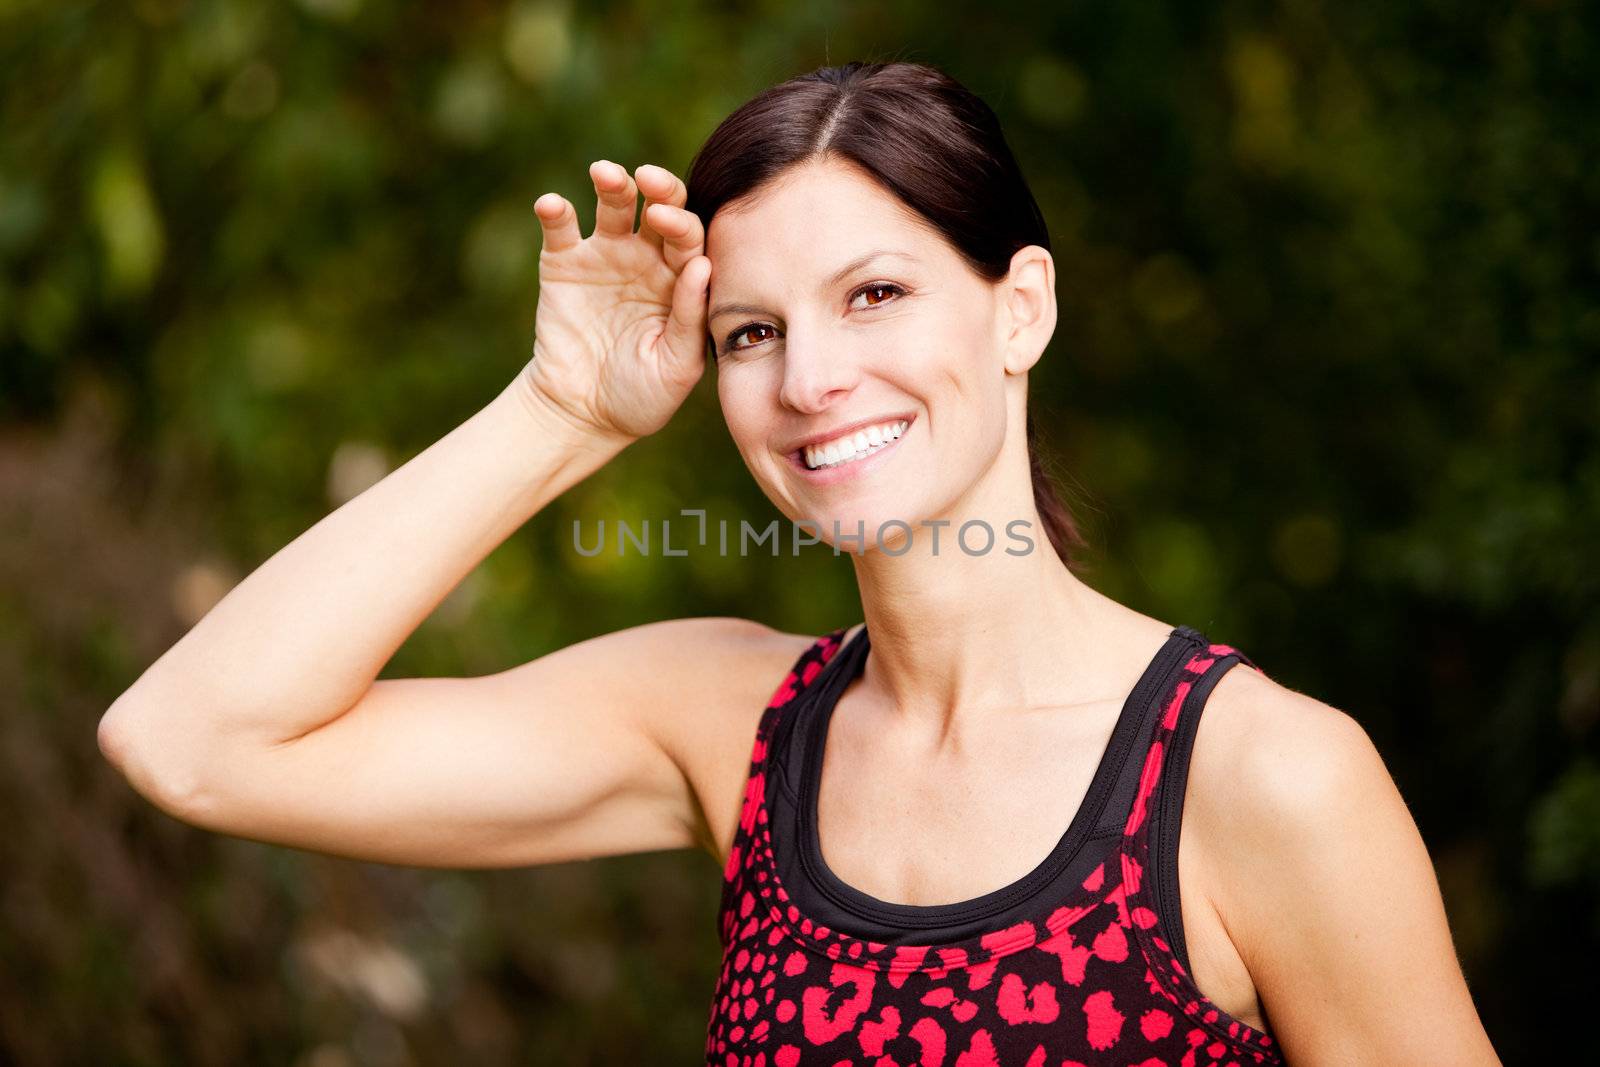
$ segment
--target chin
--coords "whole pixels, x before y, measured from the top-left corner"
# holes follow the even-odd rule
[[[897,539],[907,537],[907,525],[911,537],[925,536],[929,531],[922,526],[919,509],[879,506],[864,508],[834,508],[792,517],[790,521],[797,525],[801,518],[815,524],[814,534],[825,544],[837,548],[839,554],[859,554],[881,548],[879,537],[892,546]],[[813,533],[812,526],[806,526],[804,532]]]

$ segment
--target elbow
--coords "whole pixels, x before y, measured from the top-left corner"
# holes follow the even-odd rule
[[[128,736],[132,728],[128,722],[130,714],[119,700],[104,713],[98,722],[96,739],[98,748],[103,758],[126,777],[130,759],[130,746]]]
[[[119,701],[102,715],[97,728],[97,745],[104,759],[119,772],[134,790],[164,812],[183,821],[197,822],[206,797],[201,778],[192,762],[176,758],[178,746],[158,726],[153,715],[135,709]]]

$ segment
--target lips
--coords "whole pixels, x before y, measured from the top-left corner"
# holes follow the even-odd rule
[[[800,450],[806,468],[815,470],[849,463],[887,446],[900,437],[909,425],[909,420],[899,420],[887,423],[870,425],[851,434],[842,435],[815,446],[808,446]]]
[[[803,456],[805,448],[833,442],[873,426],[883,426],[897,422],[911,423],[916,417],[914,412],[890,412],[878,416],[861,419],[845,424],[792,441],[782,450],[784,454]]]
[[[790,453],[787,459],[804,481],[813,486],[827,487],[865,476],[877,465],[894,461],[892,457],[914,425],[914,419],[903,420],[904,429],[900,434],[881,441],[877,447],[870,446],[863,452],[854,452],[845,458],[836,454],[834,463],[813,468],[807,465],[803,449]]]

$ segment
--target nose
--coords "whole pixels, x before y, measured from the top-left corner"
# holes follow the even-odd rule
[[[793,330],[785,342],[783,373],[780,400],[784,405],[802,413],[813,414],[824,411],[853,389],[859,378],[859,362],[848,349],[818,337],[809,342],[803,339],[797,340]]]

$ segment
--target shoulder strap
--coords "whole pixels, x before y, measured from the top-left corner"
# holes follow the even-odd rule
[[[1122,733],[1128,734],[1118,761],[1117,774],[1098,817],[1092,837],[1119,837],[1123,835],[1140,789],[1147,751],[1181,666],[1190,659],[1193,650],[1206,648],[1206,639],[1191,627],[1180,625],[1173,630],[1164,646],[1158,651],[1147,672],[1129,695],[1129,703],[1122,713],[1129,718],[1126,732],[1120,720],[1113,733],[1113,745]]]
[[[1153,885],[1155,909],[1167,925],[1175,956],[1186,969],[1189,965],[1183,929],[1178,884],[1178,849],[1190,758],[1200,718],[1211,692],[1226,673],[1239,662],[1255,665],[1242,653],[1225,645],[1213,644],[1209,649],[1213,661],[1195,681],[1182,705],[1171,739],[1165,767],[1157,786],[1155,810],[1150,828],[1153,863]]]
[[[1260,671],[1253,662],[1231,646],[1209,642],[1197,647],[1184,668],[1147,753],[1139,800],[1119,849],[1123,880],[1119,888],[1126,911],[1122,921],[1130,928],[1148,966],[1151,989],[1161,991],[1188,1023],[1219,1038],[1250,1045],[1258,1063],[1269,1055],[1255,1050],[1276,1048],[1274,1038],[1227,1014],[1195,985],[1185,947],[1177,875],[1178,831],[1188,754],[1201,711],[1221,677],[1240,662]]]
[[[1157,727],[1148,738],[1139,793],[1124,833],[1124,850],[1135,876],[1128,895],[1129,906],[1143,908],[1147,923],[1155,926],[1181,967],[1188,968],[1178,886],[1178,849],[1189,762],[1201,714],[1212,691],[1227,671],[1242,662],[1259,671],[1255,663],[1232,646],[1208,641],[1202,638],[1185,663],[1173,688],[1165,695]]]
[[[739,821],[723,873],[722,900],[719,923],[725,944],[733,931],[726,926],[733,918],[728,909],[728,904],[758,821],[765,818],[765,793],[768,749],[777,725],[799,695],[807,689],[839,650],[849,627],[842,627],[819,637],[798,656],[784,678],[773,692],[759,719],[753,744]]]

